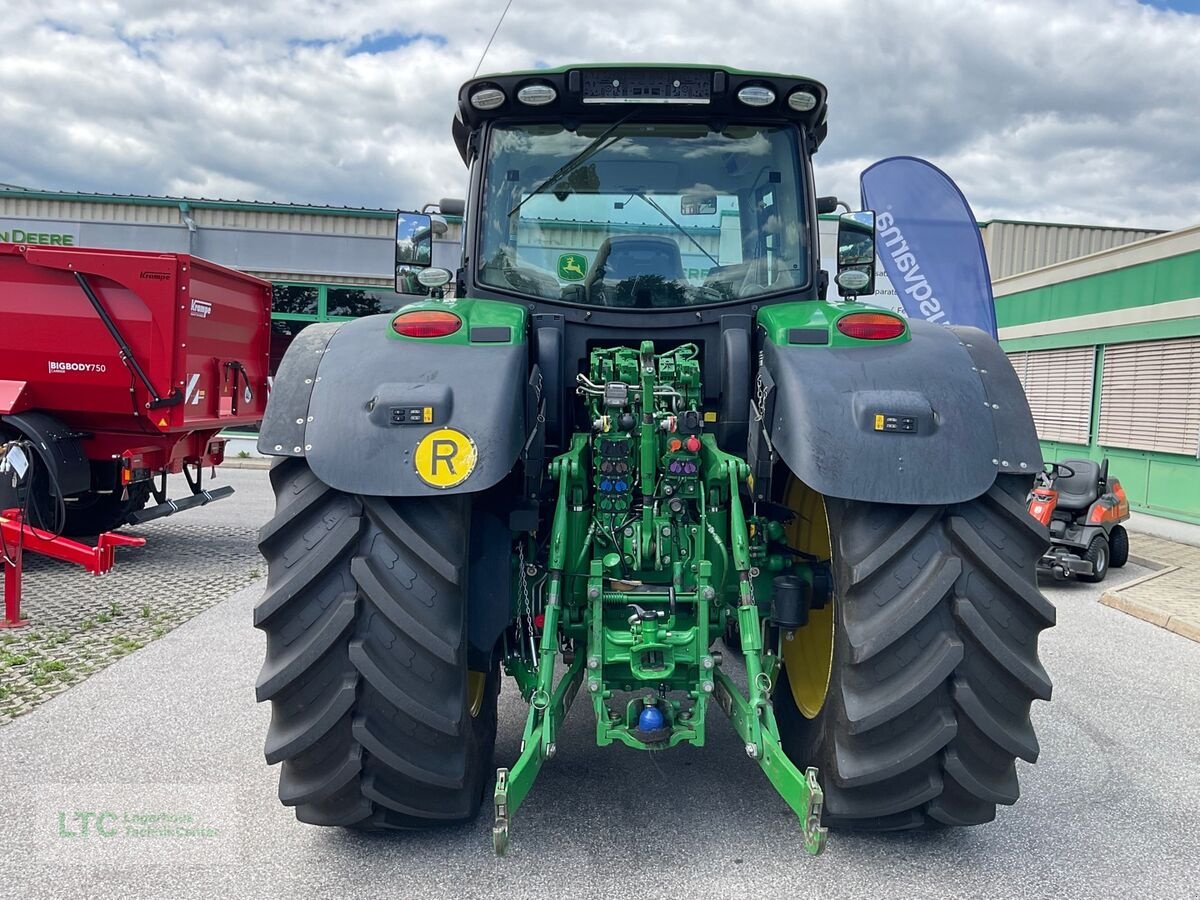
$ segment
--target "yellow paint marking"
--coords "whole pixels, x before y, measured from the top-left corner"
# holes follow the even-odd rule
[[[457,429],[444,427],[430,432],[422,438],[415,449],[414,463],[417,474],[428,485],[439,488],[450,488],[462,483],[470,476],[476,464],[478,456],[477,448],[470,437]]]

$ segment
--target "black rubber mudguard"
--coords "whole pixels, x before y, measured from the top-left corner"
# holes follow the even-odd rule
[[[1043,460],[1034,422],[1019,379],[1006,354],[996,341],[980,329],[968,326],[948,326],[947,329],[957,337],[972,358],[974,368],[979,375],[992,411],[993,425],[997,440],[997,457],[999,461],[999,471],[1009,474],[1027,474],[1041,469]]]
[[[342,323],[324,323],[307,326],[294,337],[281,361],[273,380],[268,405],[259,431],[258,450],[266,455],[304,457],[306,442],[306,424],[309,404],[316,381],[318,365],[334,333],[341,327]]]
[[[525,438],[525,391],[529,365],[526,345],[469,345],[395,340],[387,337],[389,315],[363,317],[341,324],[322,347],[300,343],[308,328],[291,344],[278,371],[260,437],[259,450],[270,455],[305,456],[314,474],[331,487],[349,493],[396,497],[478,492],[496,484],[513,469]],[[417,446],[425,436],[447,427],[465,435],[476,447],[476,463],[465,480],[448,487],[434,487],[420,478],[414,465]],[[412,421],[412,411],[430,409],[432,421]],[[313,356],[318,359],[315,370],[310,369]]]
[[[768,401],[769,434],[774,451],[797,477],[822,494],[854,501],[906,504],[943,504],[969,501],[986,492],[1000,471],[1034,474],[1042,461],[1027,403],[1008,359],[992,339],[977,329],[951,329],[910,319],[911,342],[849,348],[821,348],[764,343],[763,363],[775,385]]]
[[[44,464],[52,468],[62,497],[89,491],[92,485],[90,462],[82,449],[80,441],[81,435],[73,431],[57,418],[47,413],[32,411],[0,417],[0,422],[16,430],[33,442]]]

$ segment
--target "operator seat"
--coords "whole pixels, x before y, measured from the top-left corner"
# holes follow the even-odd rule
[[[1091,460],[1071,459],[1062,461],[1062,464],[1074,470],[1075,474],[1070,477],[1059,477],[1055,479],[1054,487],[1058,492],[1058,508],[1073,511],[1087,510],[1099,497],[1100,466]]]
[[[681,253],[675,241],[667,237],[638,235],[618,235],[604,239],[599,248],[592,267],[585,281],[587,296],[598,305],[632,307],[675,305],[674,302],[663,303],[655,294],[662,293],[663,283],[682,281],[684,277]],[[617,285],[631,279],[632,283],[617,291]]]

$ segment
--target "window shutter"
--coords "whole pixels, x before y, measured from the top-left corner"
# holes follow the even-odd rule
[[[1025,391],[1040,439],[1087,445],[1090,441],[1090,427],[1093,393],[1095,346],[1019,352],[1008,354]]]
[[[1101,392],[1100,443],[1111,446],[1197,456],[1200,442],[1200,337],[1111,345],[1105,348]]]

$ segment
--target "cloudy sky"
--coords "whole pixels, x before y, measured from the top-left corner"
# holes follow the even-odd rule
[[[592,61],[649,60],[698,62],[806,74],[830,85],[830,135],[817,157],[818,191],[856,200],[858,172],[888,154],[913,154],[933,160],[959,181],[979,217],[1174,228],[1200,222],[1200,3],[1195,0],[918,0],[602,0],[515,0],[482,69],[498,71]],[[238,4],[212,0],[4,0],[0,25],[0,182],[38,188],[412,208],[442,196],[463,194],[465,173],[448,133],[457,88],[472,72],[505,0],[244,0]]]

